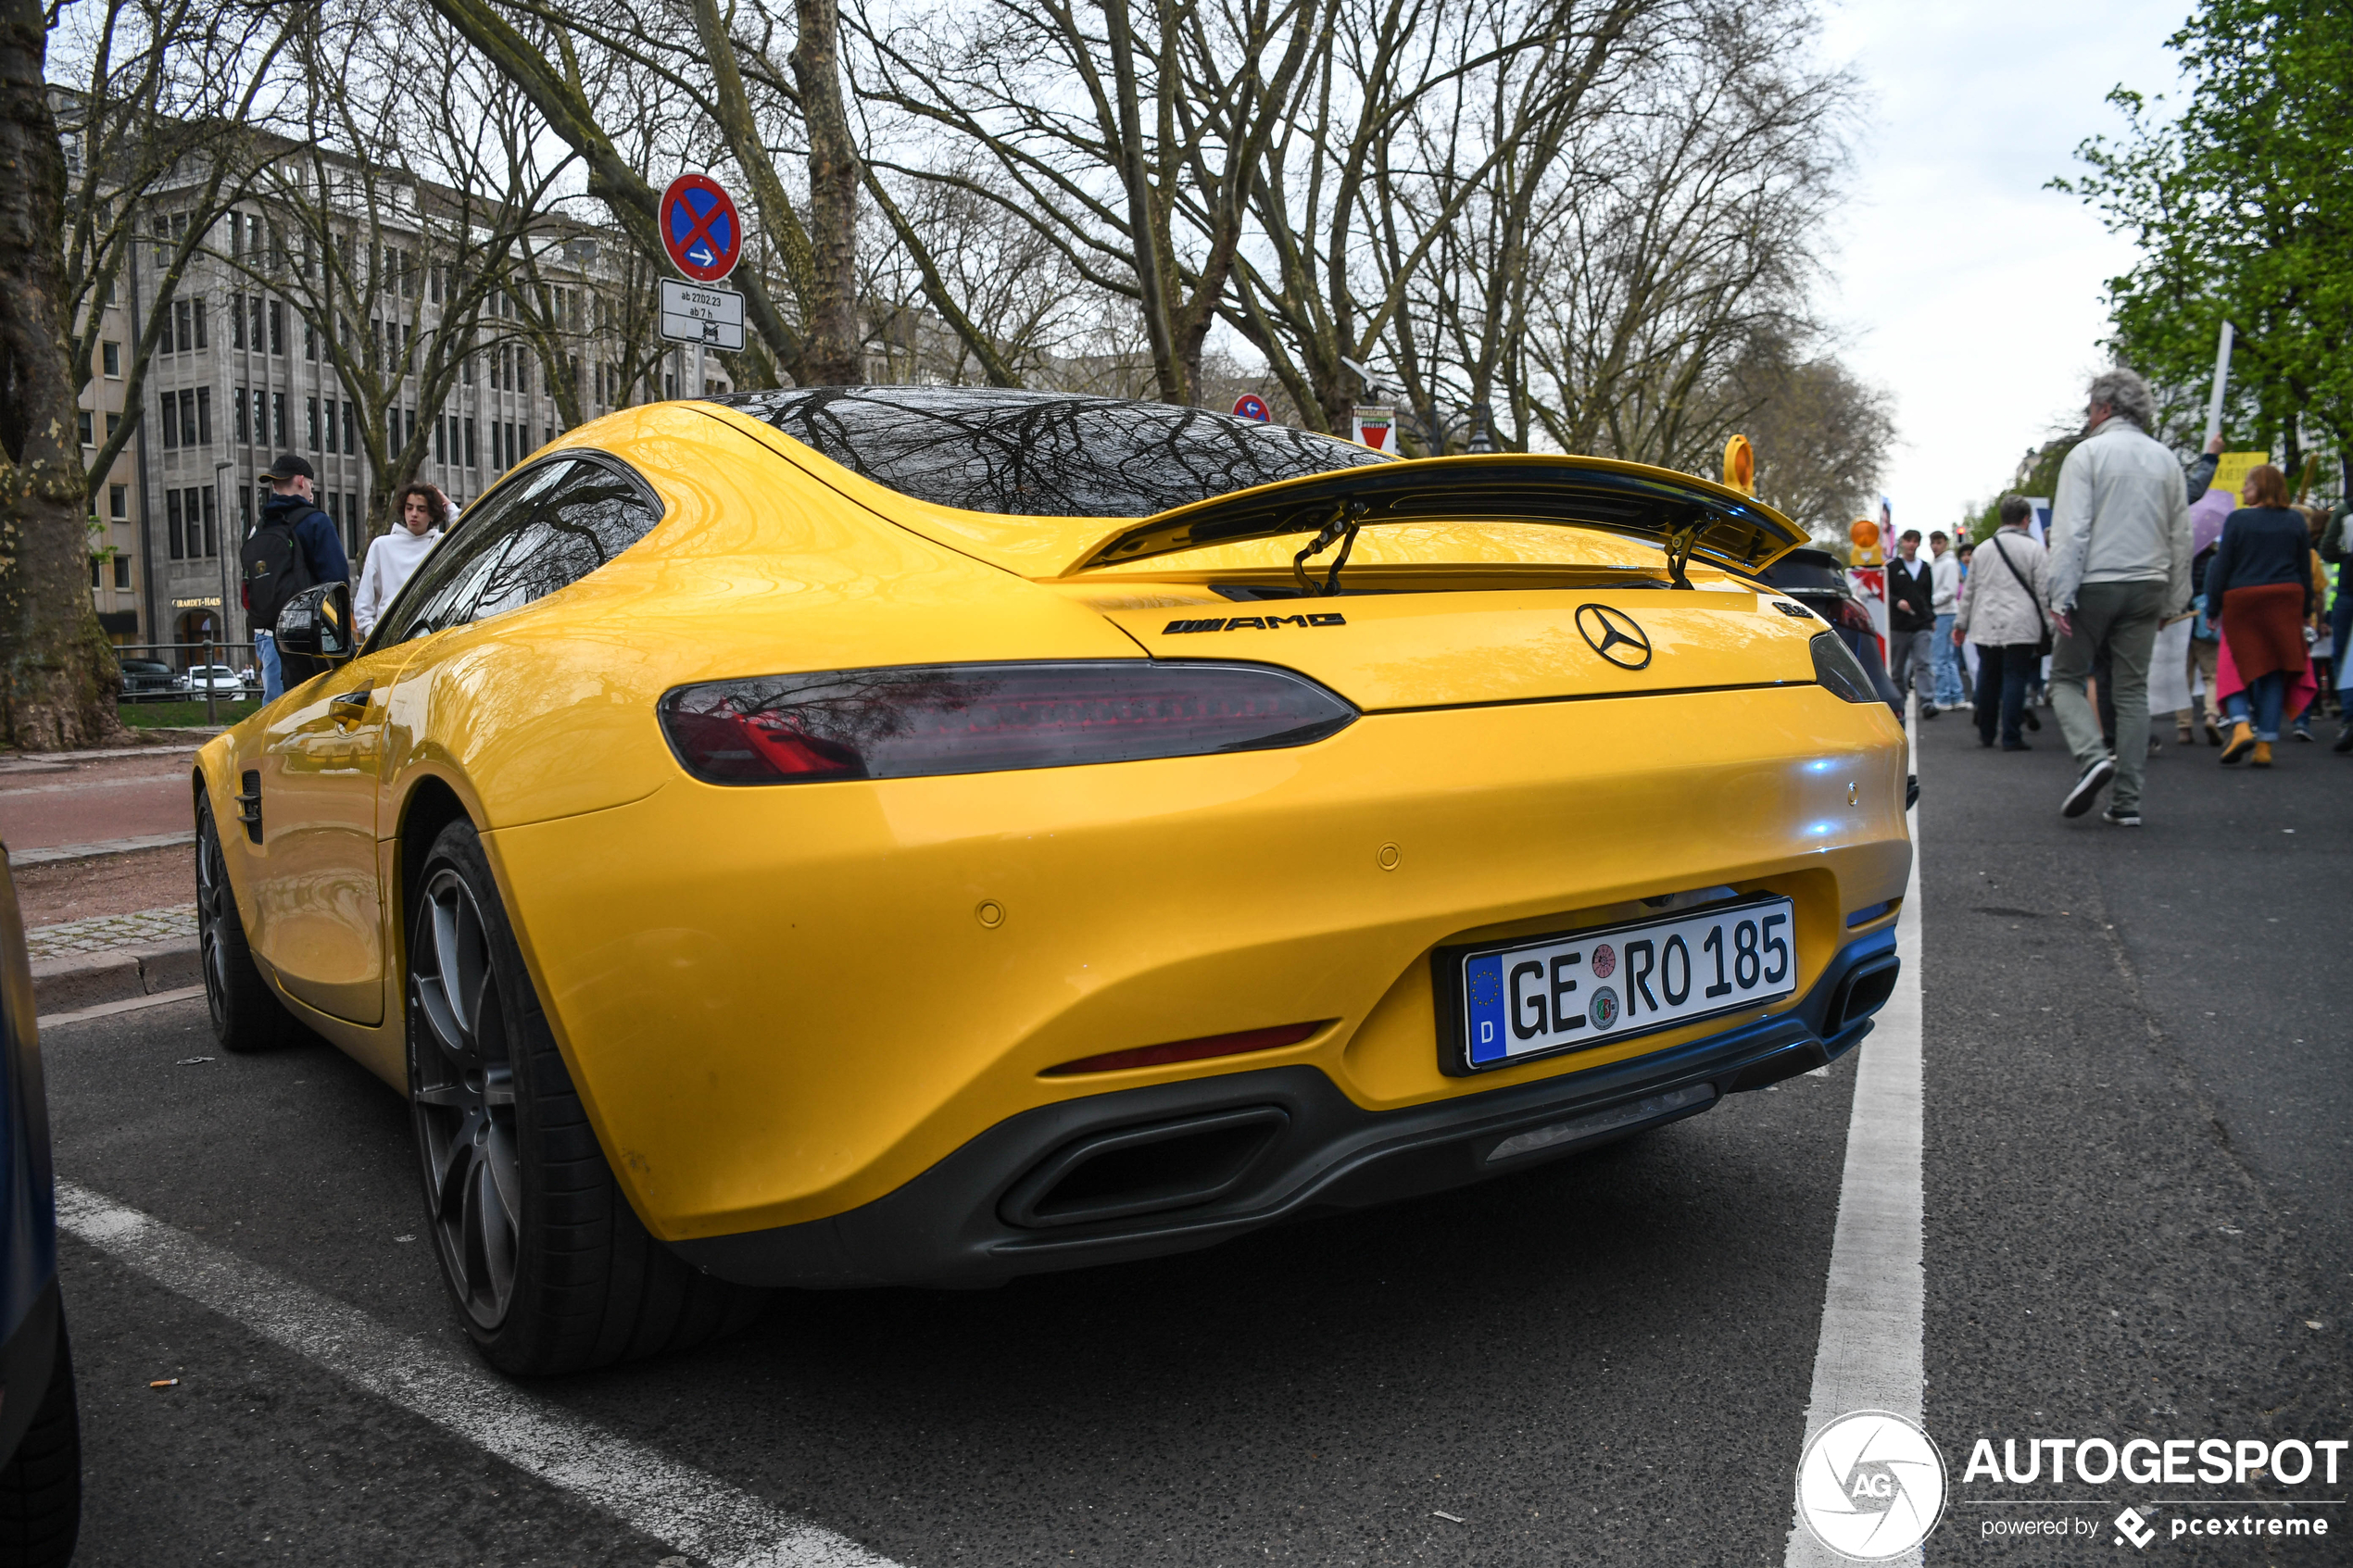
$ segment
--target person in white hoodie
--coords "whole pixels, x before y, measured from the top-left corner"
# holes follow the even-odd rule
[[[380,615],[441,538],[451,510],[447,498],[434,485],[418,482],[404,487],[396,499],[399,524],[371,542],[360,574],[353,608],[354,624],[360,638],[369,635]]]

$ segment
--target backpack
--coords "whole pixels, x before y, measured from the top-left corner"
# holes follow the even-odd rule
[[[248,537],[240,550],[240,564],[248,614],[253,625],[262,630],[273,630],[279,614],[287,602],[313,583],[306,555],[295,537],[292,522],[278,521],[262,524]]]

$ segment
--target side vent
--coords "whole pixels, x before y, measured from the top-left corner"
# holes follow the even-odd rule
[[[240,791],[234,797],[238,804],[240,819],[250,842],[259,844],[263,841],[260,792],[260,773],[257,771],[246,771],[242,773]]]

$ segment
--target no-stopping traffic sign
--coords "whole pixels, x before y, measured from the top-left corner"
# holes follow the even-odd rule
[[[726,278],[742,257],[743,230],[736,204],[725,189],[705,174],[686,173],[675,178],[665,190],[659,207],[660,237],[670,258],[687,278],[706,284]]]

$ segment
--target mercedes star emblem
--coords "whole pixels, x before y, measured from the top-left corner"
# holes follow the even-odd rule
[[[1652,659],[1652,644],[1641,627],[1625,612],[1607,606],[1591,603],[1580,606],[1576,613],[1576,624],[1586,640],[1601,657],[1618,667],[1631,671],[1644,670]]]

